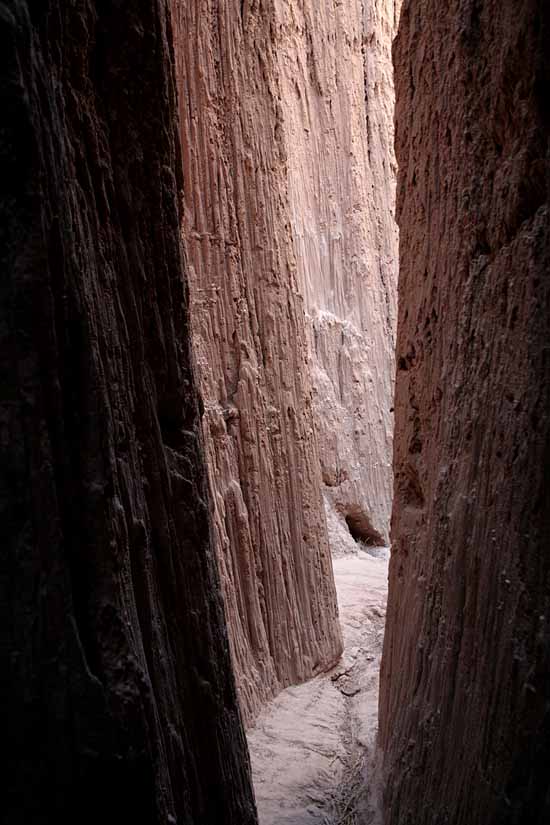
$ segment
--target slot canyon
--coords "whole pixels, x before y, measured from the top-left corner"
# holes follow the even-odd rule
[[[550,805],[550,6],[542,0],[208,0],[43,0],[0,0],[1,120],[0,440],[2,720],[6,743],[2,821],[9,825],[117,822],[199,825],[549,825]]]

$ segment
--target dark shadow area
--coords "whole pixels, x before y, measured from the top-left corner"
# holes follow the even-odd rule
[[[350,533],[355,541],[371,547],[380,547],[385,546],[385,542],[381,535],[373,526],[368,516],[359,507],[355,507],[348,510],[345,514],[345,520]]]

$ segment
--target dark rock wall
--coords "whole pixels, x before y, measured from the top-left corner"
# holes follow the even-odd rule
[[[386,825],[550,823],[550,551],[550,237],[549,233],[550,9],[546,0],[516,2],[410,0],[405,3],[394,54],[397,92],[398,217],[401,233],[396,403],[395,496],[388,618],[381,678],[380,736],[389,775],[385,793]]]
[[[0,246],[2,278],[0,284],[0,513],[2,528],[0,587],[2,650],[1,702],[4,751],[2,821],[8,823],[118,822],[197,823],[251,823],[255,821],[246,750],[230,667],[217,574],[210,545],[196,387],[190,368],[186,289],[180,243],[178,193],[182,188],[169,19],[163,0],[135,2],[0,2],[1,124],[0,131]]]

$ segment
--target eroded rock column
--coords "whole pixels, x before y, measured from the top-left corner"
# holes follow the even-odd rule
[[[550,820],[548,788],[550,680],[550,386],[549,83],[550,9],[542,0],[517,3],[411,0],[405,3],[395,53],[397,98],[398,216],[401,234],[396,404],[395,487],[388,617],[382,670],[380,734],[387,772],[385,799],[387,825],[546,823]]]
[[[222,577],[233,655],[243,712],[250,721],[260,706],[286,685],[299,682],[329,667],[340,655],[342,644],[321,490],[320,464],[313,424],[312,385],[308,366],[303,301],[297,286],[288,189],[288,165],[276,40],[277,16],[274,2],[255,4],[234,0],[183,2],[173,0],[184,171],[184,236],[191,276],[192,320],[195,356],[204,402],[204,432],[207,445],[217,554]]]

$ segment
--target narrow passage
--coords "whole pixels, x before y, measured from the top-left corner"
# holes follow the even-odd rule
[[[377,547],[372,553],[363,551],[333,560],[334,569],[345,648],[342,660],[334,669],[302,685],[286,689],[262,713],[248,736],[260,825],[354,825],[359,822],[375,825],[378,821],[373,798],[372,759],[377,726],[378,682],[384,628],[387,590],[388,550]]]

